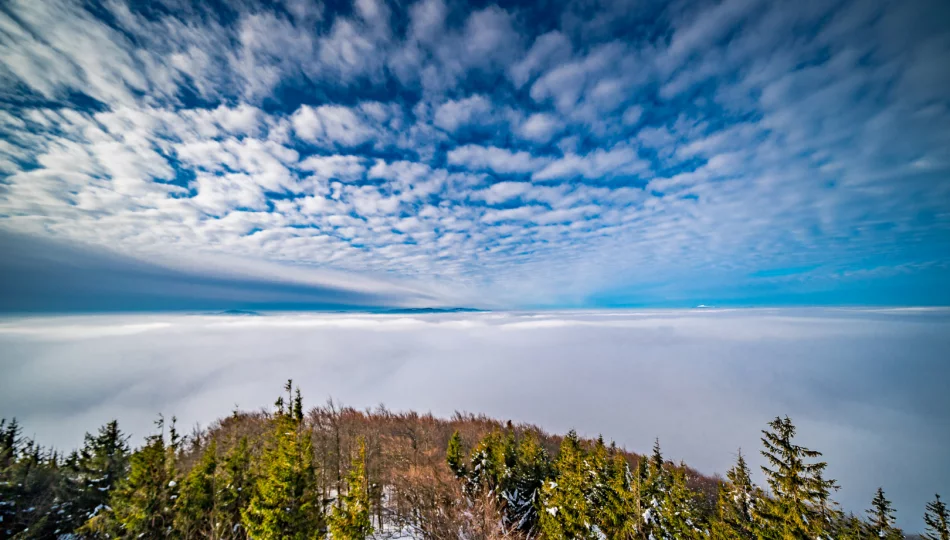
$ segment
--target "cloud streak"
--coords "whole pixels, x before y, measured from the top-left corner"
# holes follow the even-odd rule
[[[368,0],[337,8],[306,2],[160,10],[115,1],[94,12],[71,0],[42,3],[14,1],[0,15],[0,227],[9,233],[98,246],[128,255],[141,248],[194,259],[213,255],[326,269],[359,278],[368,273],[433,284],[432,294],[502,306],[566,306],[717,303],[838,302],[834,290],[861,304],[948,303],[950,297],[929,287],[950,274],[950,129],[949,84],[940,60],[950,53],[944,3],[834,2],[777,6],[746,0],[630,7],[618,2],[572,3],[550,17],[541,5],[472,8],[463,4],[422,0],[403,6]],[[816,269],[796,280],[748,279],[762,272],[808,266]]]

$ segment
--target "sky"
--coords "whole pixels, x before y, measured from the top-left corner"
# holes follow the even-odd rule
[[[430,412],[445,418],[460,410],[536,424],[558,434],[575,427],[582,436],[602,436],[639,453],[649,452],[657,436],[669,460],[682,461],[706,474],[725,474],[741,448],[762,485],[759,431],[776,415],[789,415],[798,428],[797,443],[824,452],[829,475],[842,486],[835,498],[845,510],[863,513],[880,485],[895,506],[898,523],[909,532],[921,530],[924,504],[949,488],[950,396],[945,387],[950,377],[950,309],[912,309],[775,308],[727,310],[588,310],[420,315],[285,313],[257,317],[166,314],[7,317],[0,320],[0,416],[17,416],[27,435],[62,449],[76,448],[83,436],[114,417],[138,446],[159,414],[176,415],[183,432],[230,414],[233,409],[254,410],[271,406],[288,377],[301,387],[307,407],[324,403],[327,398],[361,409],[384,404],[392,410]]]
[[[950,4],[944,1],[705,1],[593,0],[488,2],[345,0],[95,2],[11,0],[0,10],[0,311],[29,312],[225,309],[323,309],[437,305],[524,309],[584,307],[735,305],[950,305],[950,42]]]

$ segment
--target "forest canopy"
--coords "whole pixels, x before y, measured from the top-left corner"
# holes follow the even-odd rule
[[[602,439],[586,440],[572,431],[564,436],[553,436],[534,426],[501,422],[482,416],[458,414],[448,421],[414,413],[393,413],[381,407],[368,412],[329,404],[305,411],[300,391],[289,381],[271,411],[239,412],[182,436],[174,420],[159,416],[153,433],[135,448],[114,420],[86,436],[81,448],[65,454],[24,437],[17,420],[0,421],[0,538],[11,538],[416,539],[558,539],[663,540],[684,539],[753,540],[906,538],[895,525],[895,510],[882,487],[871,496],[865,515],[846,514],[832,499],[839,485],[828,476],[820,452],[796,444],[796,428],[789,418],[777,417],[761,430],[764,486],[755,485],[742,451],[725,478],[710,478],[665,457],[658,440],[649,455],[634,454]],[[949,540],[947,507],[938,494],[923,510],[926,540]]]

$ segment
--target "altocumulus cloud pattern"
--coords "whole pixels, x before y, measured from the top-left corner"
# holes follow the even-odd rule
[[[946,303],[950,256],[950,69],[950,4],[943,2],[725,0],[721,2],[582,1],[499,4],[421,0],[399,4],[370,0],[331,2],[87,2],[14,0],[0,6],[0,226],[5,234],[95,248],[200,274],[222,271],[387,296],[387,302],[498,306],[555,306],[687,303]]]

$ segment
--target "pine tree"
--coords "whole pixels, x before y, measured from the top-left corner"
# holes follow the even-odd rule
[[[832,532],[830,536],[836,540],[866,540],[870,537],[868,533],[866,524],[860,519],[853,514],[847,516],[841,515],[833,525]]]
[[[628,463],[623,454],[615,448],[611,448],[606,465],[597,483],[602,486],[597,506],[597,518],[598,528],[608,540],[626,540],[635,538],[638,520],[637,505],[637,496],[633,480],[633,476]]]
[[[486,496],[500,502],[504,481],[508,476],[511,454],[507,448],[514,444],[506,435],[497,430],[491,432],[480,441],[473,450],[468,471],[466,491],[472,497]]]
[[[754,540],[756,536],[756,526],[754,512],[760,497],[757,490],[751,480],[750,471],[740,450],[738,454],[736,465],[727,472],[727,481],[719,486],[717,510],[718,515],[712,526],[711,533],[713,539],[720,540]]]
[[[173,418],[170,430],[170,442],[166,445],[163,433],[147,437],[145,445],[131,455],[128,477],[118,485],[109,500],[112,512],[100,513],[89,521],[83,528],[88,531],[109,534],[116,524],[122,531],[122,536],[149,539],[154,539],[174,537],[174,502],[177,498],[176,457],[179,441]],[[165,425],[161,416],[157,424],[161,430]]]
[[[573,429],[563,440],[554,466],[555,478],[547,482],[542,489],[541,501],[543,511],[540,517],[540,529],[543,537],[550,540],[573,539],[583,540],[596,538],[594,512],[589,499],[589,472],[586,453]]]
[[[0,538],[10,537],[21,538],[49,538],[71,531],[69,520],[71,505],[70,491],[60,466],[61,461],[58,453],[43,448],[31,440],[21,438],[18,424],[14,420],[10,424],[0,421],[0,492]]]
[[[459,478],[463,478],[467,476],[467,470],[463,460],[463,453],[461,437],[457,429],[453,434],[449,441],[447,449],[446,458],[449,469]]]
[[[241,515],[242,510],[247,507],[254,490],[255,480],[251,471],[251,456],[247,437],[242,437],[239,441],[224,457],[223,463],[218,467],[219,477],[216,481],[215,515],[214,520],[215,527],[214,537],[221,539],[242,539],[246,537]]]
[[[506,527],[532,537],[537,533],[540,516],[540,494],[545,481],[551,475],[551,463],[547,453],[532,433],[526,433],[521,437],[516,452],[515,465],[511,468],[506,486],[502,496],[504,500],[504,510]]]
[[[256,484],[256,489],[248,505],[242,512],[242,521],[249,536],[264,540],[322,538],[325,534],[322,503],[317,486],[313,463],[313,446],[309,431],[304,428],[301,417],[290,408],[284,410],[283,399],[277,401],[277,412],[271,420],[273,426],[268,446],[264,450],[259,467],[261,472]],[[286,389],[290,394],[290,380]]]
[[[129,454],[128,438],[122,434],[118,427],[117,421],[113,420],[101,427],[96,436],[86,433],[83,446],[75,457],[71,459],[68,468],[72,470],[76,490],[74,516],[74,528],[81,526],[85,522],[107,509],[110,497],[118,483],[128,474]]]
[[[831,529],[831,521],[835,516],[827,511],[831,490],[836,488],[834,481],[824,479],[823,474],[827,463],[813,460],[821,456],[820,452],[811,450],[793,443],[795,428],[789,418],[776,418],[769,423],[771,430],[763,430],[762,442],[765,449],[761,452],[772,468],[762,466],[773,497],[764,500],[758,513],[765,522],[758,534],[760,538],[790,540],[824,538]]]
[[[928,540],[950,540],[950,516],[946,505],[942,502],[939,494],[937,494],[934,501],[927,504],[924,519],[927,530],[923,537]]]
[[[218,448],[213,440],[204,451],[199,461],[186,476],[182,482],[179,496],[175,503],[175,513],[174,524],[176,529],[183,538],[208,538],[213,536],[215,515],[216,474],[218,465],[216,453]]]
[[[641,506],[643,510],[640,532],[642,537],[660,540],[673,540],[701,538],[706,534],[700,513],[695,506],[695,494],[687,488],[685,470],[666,467],[658,439],[654,445],[653,452],[648,464],[645,468],[641,482]]]
[[[370,504],[368,486],[365,467],[366,455],[365,441],[361,436],[358,441],[358,455],[352,464],[346,480],[347,493],[338,495],[338,503],[333,507],[329,522],[329,529],[334,539],[357,540],[363,540],[373,533],[373,529],[370,518]]]
[[[868,526],[868,532],[874,538],[880,538],[888,540],[899,540],[903,538],[903,533],[898,529],[893,526],[895,521],[893,508],[891,503],[885,496],[882,488],[879,487],[872,501],[872,507],[868,512],[870,519]]]
[[[687,486],[687,476],[685,470],[685,465],[681,463],[679,468],[671,471],[671,478],[670,487],[665,501],[661,509],[661,538],[665,538],[678,540],[699,539],[708,537],[707,531],[701,515],[695,504],[696,496]]]
[[[650,459],[641,459],[638,469],[639,499],[639,508],[641,519],[640,530],[642,538],[659,538],[661,507],[669,488],[668,475],[664,467],[665,463],[658,438],[654,444]]]
[[[0,536],[12,536],[15,532],[12,524],[15,522],[17,514],[17,503],[20,496],[16,466],[21,443],[21,430],[15,418],[8,422],[4,419],[0,420],[0,531],[5,534]]]

